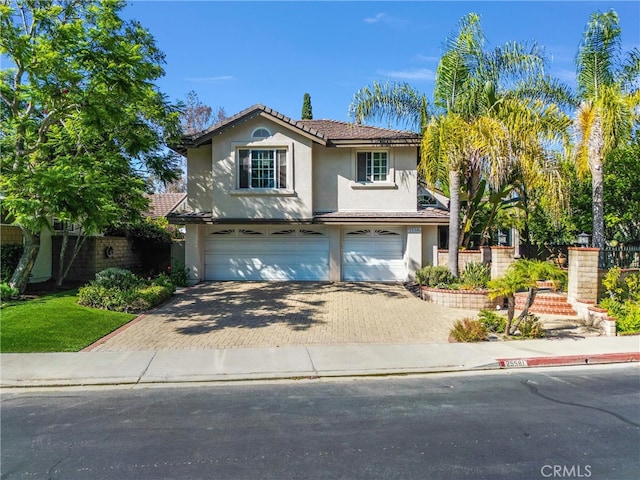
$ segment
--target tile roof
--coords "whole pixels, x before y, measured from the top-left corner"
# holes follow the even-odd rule
[[[421,137],[414,132],[402,131],[333,120],[294,120],[270,108],[260,104],[256,104],[212,126],[203,132],[183,137],[181,144],[174,148],[182,154],[187,147],[197,147],[210,142],[213,136],[240,123],[259,116],[265,116],[310,138],[314,141],[323,145],[353,144],[351,143],[402,144],[418,145]]]
[[[447,225],[449,217],[449,212],[440,208],[430,207],[424,207],[416,211],[404,212],[372,212],[360,211],[315,213],[313,219],[301,221],[305,223],[316,223],[320,224],[339,223],[349,224],[360,223],[430,224]],[[185,212],[179,213],[173,212],[168,216],[170,223],[182,224],[187,223],[205,223],[209,224],[226,223],[300,223],[300,219],[293,221],[278,219],[242,219],[214,218],[212,212]]]
[[[326,137],[331,140],[345,140],[382,139],[420,139],[419,135],[413,132],[394,130],[359,124],[332,120],[299,120],[295,124],[305,126],[322,133]]]
[[[349,211],[345,212],[339,211],[333,212],[317,213],[313,216],[316,223],[352,223],[379,222],[383,223],[390,222],[422,223],[447,224],[449,217],[449,212],[443,209],[434,207],[423,207],[416,211],[402,212],[381,212],[359,211]]]
[[[182,202],[186,200],[187,194],[185,193],[157,193],[153,194],[147,194],[146,197],[150,200],[148,213],[147,215],[152,218],[157,218],[166,216],[179,206]]]

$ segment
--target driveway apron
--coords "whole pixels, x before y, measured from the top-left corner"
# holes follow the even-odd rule
[[[475,316],[476,312],[444,307],[422,301],[400,284],[386,283],[251,282],[211,282],[197,285],[181,292],[170,302],[138,318],[117,333],[109,336],[87,349],[97,351],[176,350],[245,347],[271,347],[301,345],[436,343],[446,342],[451,328],[455,321],[466,316]]]

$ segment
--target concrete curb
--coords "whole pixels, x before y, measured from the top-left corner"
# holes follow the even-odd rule
[[[497,359],[500,369],[554,366],[588,365],[599,364],[640,362],[640,353],[636,352],[629,352],[627,353],[591,354],[581,355],[555,356],[541,357],[517,358],[503,358]]]

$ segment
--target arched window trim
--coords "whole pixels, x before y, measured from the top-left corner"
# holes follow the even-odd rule
[[[269,137],[272,135],[269,129],[268,129],[264,127],[259,127],[255,129],[254,129],[251,136],[253,138],[260,138],[260,139]],[[263,132],[267,132],[265,136]]]

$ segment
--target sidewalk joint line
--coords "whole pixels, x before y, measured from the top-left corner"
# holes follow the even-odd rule
[[[158,352],[159,351],[154,351],[152,356],[147,365],[144,369],[135,383],[137,385],[141,384],[142,379],[145,375],[156,356]]]
[[[315,377],[319,377],[319,374],[316,368],[311,356],[307,345],[304,345],[304,348],[306,352],[308,357]]]

